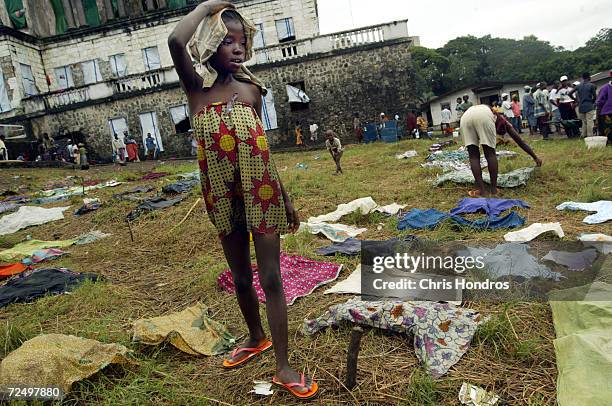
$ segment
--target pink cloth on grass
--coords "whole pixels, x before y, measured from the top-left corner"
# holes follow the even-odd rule
[[[342,266],[336,263],[320,262],[312,260],[299,256],[292,256],[281,252],[280,257],[281,278],[286,298],[286,302],[289,306],[299,297],[307,296],[311,293],[318,287],[337,279]],[[234,293],[235,289],[231,272],[228,268],[227,270],[220,274],[217,281],[220,287],[230,293]],[[253,264],[253,282],[258,298],[261,303],[265,303],[265,295],[259,281],[259,277],[257,267]]]

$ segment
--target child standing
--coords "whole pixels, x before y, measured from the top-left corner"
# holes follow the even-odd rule
[[[325,134],[326,138],[325,144],[327,149],[330,153],[336,165],[336,170],[335,175],[342,174],[343,172],[340,163],[341,158],[343,154],[343,149],[340,140],[335,133],[331,130],[327,130]]]
[[[204,196],[209,217],[218,230],[225,256],[232,272],[239,306],[249,330],[249,339],[235,349],[222,365],[231,369],[257,356],[274,345],[276,372],[273,382],[284,387],[298,398],[310,398],[318,392],[318,385],[313,379],[295,371],[288,363],[288,333],[287,308],[280,273],[280,235],[288,230],[295,231],[299,225],[298,215],[282,184],[272,159],[261,120],[262,96],[267,92],[259,80],[242,64],[251,57],[255,26],[235,11],[233,5],[226,1],[210,0],[200,4],[177,24],[168,41],[170,52],[193,116],[194,132],[198,142],[198,157]],[[257,295],[253,286],[253,276],[250,263],[249,232],[252,232],[261,285],[266,295],[266,311],[273,341],[267,339],[261,323]],[[194,67],[190,54],[197,61]]]
[[[303,134],[302,127],[299,121],[297,121],[295,127],[295,131],[294,129],[296,140],[296,145],[306,147],[306,145],[303,141]]]

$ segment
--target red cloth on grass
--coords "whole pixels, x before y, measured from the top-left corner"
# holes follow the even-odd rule
[[[4,279],[4,278],[24,272],[28,267],[25,265],[21,263],[12,263],[14,264],[2,265],[0,267],[0,279]]]
[[[280,255],[280,263],[282,283],[286,298],[286,302],[289,306],[299,297],[306,296],[313,292],[315,288],[335,280],[343,266],[335,263],[320,262],[312,260],[299,256],[294,256],[282,253]],[[228,268],[227,270],[220,274],[217,281],[220,287],[230,293],[234,293],[235,289],[231,272]],[[252,265],[253,269],[253,284],[257,293],[258,298],[261,303],[265,303],[265,295],[259,281],[259,276],[256,265]]]

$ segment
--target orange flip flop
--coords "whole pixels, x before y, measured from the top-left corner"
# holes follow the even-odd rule
[[[272,347],[272,342],[268,340],[258,347],[254,348],[247,347],[239,348],[234,349],[231,354],[231,358],[235,358],[239,353],[243,352],[247,352],[249,353],[246,357],[242,358],[238,361],[234,362],[228,361],[226,358],[223,362],[223,366],[227,368],[234,368],[246,362],[256,355],[258,355]]]
[[[318,384],[313,380],[312,384],[311,389],[307,392],[302,393],[292,388],[298,386],[305,387],[305,377],[302,372],[300,382],[292,383],[283,383],[276,380],[276,377],[273,377],[272,382],[277,385],[281,386],[290,392],[294,396],[301,399],[308,399],[313,398],[317,394],[318,390]]]

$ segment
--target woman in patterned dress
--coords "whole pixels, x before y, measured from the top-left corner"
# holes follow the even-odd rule
[[[193,119],[195,136],[198,142],[198,156],[203,192],[209,217],[218,231],[225,256],[230,267],[236,288],[238,303],[249,330],[249,339],[234,350],[223,366],[230,368],[238,366],[272,346],[262,327],[257,296],[254,288],[250,260],[249,231],[253,236],[261,284],[266,296],[266,307],[276,359],[276,374],[272,381],[285,387],[295,396],[305,398],[315,396],[318,386],[312,378],[299,374],[289,366],[287,349],[288,345],[287,309],[280,274],[280,234],[296,230],[299,225],[298,215],[284,189],[271,156],[261,120],[262,98],[266,91],[257,78],[242,64],[252,56],[252,41],[255,30],[254,25],[236,12],[233,5],[226,1],[210,0],[200,4],[179,22],[167,41],[183,89],[186,94]]]

